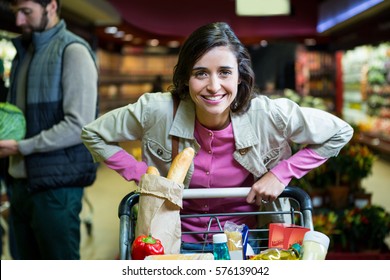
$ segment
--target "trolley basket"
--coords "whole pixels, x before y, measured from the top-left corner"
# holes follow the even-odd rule
[[[223,228],[218,218],[225,216],[252,215],[287,215],[291,220],[292,224],[299,225],[313,230],[312,210],[313,210],[311,198],[305,191],[300,188],[292,186],[287,186],[278,198],[287,198],[291,205],[289,210],[277,211],[261,211],[249,212],[231,213],[227,212],[221,213],[181,215],[181,219],[200,217],[209,217],[209,227],[206,231],[188,232],[182,232],[182,236],[189,234],[202,234],[206,236],[221,232],[223,232]],[[119,245],[119,256],[121,260],[131,259],[131,245],[135,238],[135,228],[137,216],[134,206],[138,205],[139,197],[139,193],[135,192],[131,192],[122,199],[118,208],[118,216],[120,220]],[[183,199],[218,198],[246,197],[250,190],[249,186],[241,188],[227,188],[205,189],[184,189],[183,194]],[[249,232],[256,233],[250,236],[256,236],[258,244],[262,244],[256,250],[260,251],[267,248],[269,231],[268,226],[260,228],[249,229]],[[217,223],[219,230],[215,231],[210,230],[211,223]],[[207,243],[210,243],[210,238],[205,238],[202,248],[206,248]],[[193,252],[200,253],[204,250]]]

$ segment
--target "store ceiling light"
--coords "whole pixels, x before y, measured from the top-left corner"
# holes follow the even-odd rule
[[[105,28],[105,33],[110,34],[115,34],[118,30],[118,28],[114,26],[110,26]]]
[[[147,45],[150,46],[155,47],[159,45],[159,40],[157,39],[151,39],[147,41]]]
[[[339,24],[344,22],[376,6],[385,0],[365,0],[345,1],[333,0],[329,0],[320,4],[319,11],[319,21],[317,25],[317,31],[320,33],[324,32],[334,27]]]
[[[169,41],[167,44],[168,47],[173,48],[178,48],[180,46],[180,42],[175,40],[171,40],[173,41]]]
[[[240,16],[268,16],[285,15],[289,15],[291,10],[290,5],[290,0],[236,0],[236,14]]]
[[[263,47],[267,47],[268,45],[268,41],[266,40],[261,40],[260,45]]]

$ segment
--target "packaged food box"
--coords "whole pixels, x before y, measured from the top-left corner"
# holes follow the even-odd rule
[[[276,248],[289,249],[293,243],[297,243],[302,244],[305,233],[311,229],[309,229],[298,225],[283,223],[271,223],[269,226],[269,231],[268,248]]]

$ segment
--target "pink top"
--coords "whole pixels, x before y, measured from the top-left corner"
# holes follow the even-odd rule
[[[201,147],[194,159],[194,173],[190,184],[190,188],[217,188],[240,187],[249,187],[253,185],[253,175],[235,161],[232,155],[235,150],[234,138],[231,124],[223,130],[213,131],[206,128],[196,122],[194,135]],[[281,161],[277,166],[270,170],[286,187],[293,177],[300,178],[314,168],[324,163],[327,159],[320,156],[310,149],[304,148],[286,160]],[[213,213],[257,211],[258,206],[246,203],[245,198],[222,198],[220,199],[200,199],[184,200],[183,205],[182,214],[208,214]],[[134,180],[138,182],[147,169],[147,165],[142,162],[138,162],[126,152],[123,150],[108,158],[105,162],[108,167],[116,171],[127,180]],[[208,230],[210,218],[207,217],[203,218],[182,219],[182,232]],[[227,216],[220,219],[220,222],[223,228],[225,221],[229,220],[239,225],[245,224],[249,227],[253,227],[257,224],[255,216],[235,217]],[[196,237],[184,234],[182,239],[186,242],[191,242],[200,241],[201,236]],[[214,219],[210,226],[210,230],[220,230]]]
[[[253,176],[236,161],[234,159],[232,155],[235,150],[235,144],[232,140],[233,136],[233,132],[231,124],[223,130],[213,131],[207,129],[196,122],[194,135],[201,147],[194,159],[194,173],[190,184],[190,188],[218,188],[241,187],[250,187],[253,183]],[[199,213],[203,214],[230,212],[237,212],[258,211],[258,206],[246,203],[245,198],[215,198],[211,199],[200,199],[184,200],[183,205],[182,214],[190,214]],[[201,218],[182,219],[182,232],[192,231],[205,231],[208,229],[210,217],[203,217]],[[227,216],[220,219],[222,228],[227,219],[239,225],[245,224],[251,227],[256,225],[256,216],[241,216],[233,217]],[[181,239],[186,242],[191,242],[200,241],[201,236],[186,235],[184,233]],[[216,221],[213,219],[210,229],[218,231],[220,230]],[[211,238],[212,234],[207,237]]]

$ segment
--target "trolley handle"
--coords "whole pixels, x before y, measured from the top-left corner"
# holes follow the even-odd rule
[[[243,187],[241,188],[232,188],[198,189],[185,189],[183,192],[183,199],[213,198],[243,197],[246,197],[250,190],[250,187]],[[312,211],[312,204],[310,196],[302,189],[298,187],[291,186],[287,186],[284,190],[279,197],[290,198],[297,200],[300,206],[301,210],[307,210]],[[139,199],[139,193],[135,192],[131,192],[124,197],[121,201],[118,210],[118,214],[119,218],[123,215],[130,216],[131,209],[134,205],[138,203]]]
[[[138,193],[134,191],[125,195],[122,199],[119,205],[118,210],[118,217],[121,218],[121,216],[125,216],[123,215],[130,217],[132,207],[136,205],[139,201],[139,193]]]
[[[300,188],[295,186],[287,186],[284,190],[279,197],[281,197],[292,198],[298,201],[300,205],[300,209],[303,211],[308,210],[308,211],[312,212],[313,209],[312,202],[311,198],[307,192]]]

